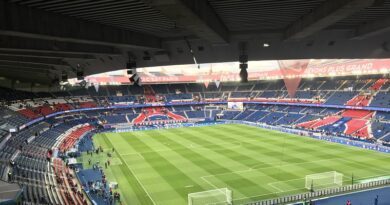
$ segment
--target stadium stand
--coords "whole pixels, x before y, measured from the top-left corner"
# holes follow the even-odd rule
[[[3,103],[0,112],[0,175],[3,180],[17,182],[26,186],[24,197],[27,202],[47,204],[85,204],[86,198],[80,191],[80,187],[73,172],[65,165],[63,161],[55,157],[56,153],[65,153],[76,145],[78,141],[86,145],[86,150],[91,149],[91,141],[85,140],[85,136],[89,136],[89,132],[96,128],[94,118],[98,117],[103,124],[131,124],[142,125],[146,123],[162,123],[194,121],[205,119],[213,120],[217,118],[221,120],[240,120],[331,133],[344,137],[358,138],[360,140],[377,140],[384,142],[390,141],[390,114],[386,112],[376,111],[331,108],[289,105],[278,105],[244,104],[244,110],[230,110],[224,105],[213,105],[213,99],[218,101],[222,99],[235,100],[243,99],[255,102],[276,102],[287,97],[286,89],[280,80],[271,84],[260,82],[240,85],[234,84],[225,84],[217,88],[213,83],[206,87],[201,84],[185,84],[153,85],[142,88],[121,86],[101,86],[98,92],[94,90],[72,90],[68,92],[40,93],[31,93],[2,88],[1,99]],[[328,105],[346,105],[362,107],[389,107],[388,88],[389,81],[385,79],[372,79],[357,81],[335,79],[337,80],[314,81],[304,80],[297,93],[296,98],[303,100],[324,99],[320,101],[314,101]],[[94,110],[58,118],[49,118],[40,123],[24,128],[25,124],[31,120],[58,112],[82,108],[93,108],[98,106],[132,104],[139,104],[159,101],[164,98],[166,102],[203,102],[207,105],[183,105],[122,109],[113,109],[105,112]],[[10,138],[10,129],[25,128],[16,133],[11,133],[14,137]],[[353,87],[354,91],[343,91],[349,87]],[[12,160],[13,166],[8,165],[8,159]],[[309,101],[295,101],[297,102],[312,103]],[[8,172],[12,172],[12,177],[8,176]],[[94,177],[101,180],[101,176]],[[199,97],[196,101],[194,95]]]

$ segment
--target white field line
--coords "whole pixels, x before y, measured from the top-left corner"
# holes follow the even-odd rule
[[[200,177],[201,179],[205,181],[205,182],[211,186],[216,189],[220,189],[219,188],[209,181],[204,177]]]
[[[139,184],[140,184],[142,188],[151,200],[154,205],[156,205],[155,201],[153,199],[150,194],[141,182],[135,173],[130,167],[126,161],[124,161],[126,165],[132,174],[136,179]]]
[[[279,192],[283,192],[283,190],[273,185],[271,184],[273,183],[268,183],[267,185],[279,191]]]
[[[145,187],[141,182],[135,173],[131,168],[128,163],[124,160],[122,159],[126,165],[129,170],[136,179],[137,181],[145,192],[150,199],[154,205],[156,205],[156,203],[153,199],[150,194]],[[110,138],[108,138],[111,144],[113,143],[111,141]]]

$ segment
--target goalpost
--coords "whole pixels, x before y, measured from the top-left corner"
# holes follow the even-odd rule
[[[305,188],[309,190],[316,190],[321,189],[334,187],[338,187],[343,185],[343,174],[336,171],[332,171],[330,172],[326,172],[308,175],[305,178]]]
[[[188,194],[188,205],[232,205],[232,191],[227,188],[220,188],[222,189],[217,189],[200,192],[197,192]]]

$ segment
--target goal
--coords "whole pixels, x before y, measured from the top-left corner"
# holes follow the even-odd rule
[[[336,187],[342,186],[343,182],[343,174],[335,171],[330,171],[332,172],[326,172],[308,175],[305,178],[305,188],[309,190],[315,190],[327,188]]]
[[[217,189],[200,192],[197,192],[188,194],[188,205],[232,205],[232,191],[227,188],[220,188],[222,189]]]

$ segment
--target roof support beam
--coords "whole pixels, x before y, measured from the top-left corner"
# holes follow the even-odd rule
[[[359,39],[359,40],[387,32],[390,32],[390,16],[386,17],[360,26],[357,28],[355,35],[353,38],[354,39]]]
[[[150,35],[120,29],[92,22],[88,22],[73,18],[28,7],[0,1],[0,34],[4,35],[15,36],[48,40],[52,40],[68,42],[111,46],[128,48],[143,49],[161,49],[161,39]]]
[[[33,64],[24,62],[14,62],[4,61],[0,61],[1,63],[0,65],[3,66],[12,68],[16,67],[21,68],[33,69],[46,70],[56,70],[56,68],[54,66],[48,65]]]
[[[2,70],[6,70],[8,72],[15,71],[13,72],[18,72],[22,73],[26,71],[30,72],[43,73],[47,73],[56,72],[56,70],[48,70],[40,68],[24,67],[17,67],[8,65],[6,66],[0,65],[0,69]],[[4,72],[0,74],[1,76]]]
[[[225,44],[229,42],[229,32],[227,28],[220,19],[209,4],[207,0],[195,0],[197,1],[189,0],[145,0],[150,5],[156,9],[161,11],[165,15],[172,20],[176,22],[176,27],[183,28],[191,32],[195,35],[214,44]]]
[[[14,70],[11,68],[0,66],[0,71],[2,70],[6,70],[6,72],[1,72],[0,75],[1,77],[5,77],[5,78],[18,80],[26,82],[42,83],[47,84],[51,83],[53,76],[52,78],[52,74],[45,72],[37,72],[33,70],[24,70],[22,71],[18,70]],[[27,77],[30,76],[33,75],[34,77],[34,79]],[[25,73],[23,74],[25,75],[20,75],[21,72]]]
[[[341,20],[373,4],[376,0],[328,0],[316,8],[310,13],[304,16],[296,21],[287,28],[285,32],[285,39],[301,39],[309,36],[328,27]]]
[[[52,58],[58,58],[77,59],[90,60],[94,60],[96,59],[93,55],[81,54],[65,54],[43,52],[39,52],[21,51],[6,51],[0,50],[0,56],[10,56],[29,57],[33,57]]]
[[[54,54],[77,54],[81,55],[90,54],[119,55],[122,55],[120,51],[114,47],[97,45],[72,43],[56,41],[51,41],[35,39],[22,38],[18,37],[4,36],[0,36],[0,50],[7,51],[16,51],[37,52],[42,53],[42,52]]]
[[[5,62],[23,62],[33,64],[45,65],[54,66],[64,66],[68,67],[69,65],[69,64],[61,59],[57,58],[44,58],[30,57],[12,56],[0,56],[0,61]]]

